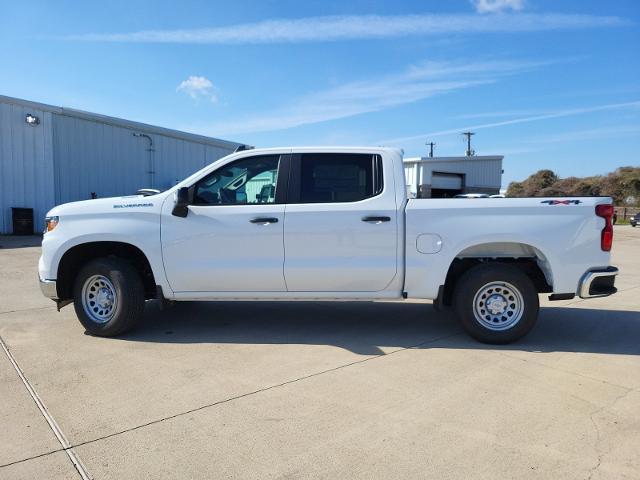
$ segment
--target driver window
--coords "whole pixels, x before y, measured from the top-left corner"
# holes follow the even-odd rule
[[[228,164],[213,172],[198,182],[194,188],[194,205],[246,204],[275,203],[275,196],[279,159],[279,155],[271,155],[245,158]]]

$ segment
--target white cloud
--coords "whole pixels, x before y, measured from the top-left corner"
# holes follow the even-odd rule
[[[377,39],[397,37],[504,32],[518,32],[607,27],[624,25],[628,23],[619,17],[575,14],[550,14],[503,14],[499,22],[491,15],[480,16],[473,14],[428,14],[406,15],[359,15],[310,17],[295,19],[272,19],[258,22],[219,27],[185,30],[151,30],[122,33],[95,33],[66,36],[69,40],[123,42],[223,44],[246,44],[319,42],[362,39]]]
[[[580,115],[604,111],[626,109],[640,109],[640,101],[634,101],[621,103],[600,105],[589,107],[558,110],[543,114],[524,117],[496,122],[468,126],[463,126],[453,129],[444,130],[425,133],[381,141],[379,143],[388,145],[404,143],[404,142],[423,138],[428,138],[453,134],[458,134],[462,131],[488,129],[511,125],[564,117]]]
[[[486,148],[483,150],[499,150],[501,155],[509,156],[513,156],[530,153],[545,151],[548,145],[553,144],[572,143],[604,139],[621,138],[635,138],[640,131],[640,124],[632,124],[628,125],[622,125],[599,127],[590,129],[569,131],[523,138],[518,141],[517,146],[505,148],[504,143],[502,143],[496,148]]]
[[[333,88],[305,95],[294,100],[288,105],[263,112],[258,112],[235,119],[226,119],[221,123],[196,128],[204,134],[219,135],[243,134],[250,132],[281,130],[298,126],[343,118],[365,113],[379,111],[399,105],[411,103],[430,97],[466,88],[495,82],[504,76],[536,68],[549,62],[499,61],[476,61],[474,62],[429,62],[411,66],[402,73],[378,78],[374,80],[350,82]]]
[[[470,0],[478,13],[500,13],[508,10],[515,11],[519,11],[523,9],[525,4],[524,0]]]
[[[634,136],[640,132],[640,125],[617,125],[581,130],[576,130],[553,134],[549,134],[535,138],[530,142],[535,144],[544,143],[558,143],[573,142],[592,141],[597,139],[612,138],[620,138]]]
[[[206,98],[214,103],[218,101],[218,97],[216,93],[217,90],[209,79],[203,76],[189,76],[188,78],[180,83],[176,89],[176,91],[181,91],[187,94],[194,99]]]
[[[506,110],[504,111],[487,112],[471,113],[457,115],[453,118],[461,119],[465,119],[469,120],[471,119],[490,118],[503,118],[508,117],[527,116],[540,115],[548,112],[549,111],[535,110]]]

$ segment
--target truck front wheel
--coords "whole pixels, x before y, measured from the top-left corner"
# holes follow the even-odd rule
[[[131,329],[139,322],[143,315],[145,302],[144,289],[140,276],[133,266],[124,260],[114,257],[106,257],[91,261],[82,268],[76,278],[74,286],[74,308],[80,321],[87,331],[93,335],[102,336],[114,336],[125,332]]]
[[[520,339],[530,331],[537,320],[539,309],[539,302],[537,290],[529,277],[516,267],[506,264],[488,264],[484,263],[470,269],[458,280],[453,297],[454,309],[466,332],[479,341],[491,344],[506,344]]]

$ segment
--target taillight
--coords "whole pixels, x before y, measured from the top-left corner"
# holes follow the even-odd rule
[[[604,251],[610,251],[612,246],[613,238],[613,229],[612,220],[614,209],[612,205],[606,204],[601,205],[596,205],[595,210],[596,215],[600,217],[605,219],[605,226],[601,233],[601,249]]]

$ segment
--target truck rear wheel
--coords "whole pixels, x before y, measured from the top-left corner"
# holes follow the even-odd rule
[[[454,292],[453,301],[456,314],[466,332],[479,341],[491,344],[504,344],[513,342],[525,336],[532,328],[537,320],[539,309],[538,293],[531,279],[519,269],[509,264],[482,264],[469,269],[458,282]]]
[[[107,257],[94,260],[86,264],[80,271],[76,278],[74,286],[74,307],[78,318],[87,331],[93,335],[109,337],[121,334],[133,328],[143,316],[145,300],[143,284],[137,271],[127,262],[121,259],[113,257]]]

